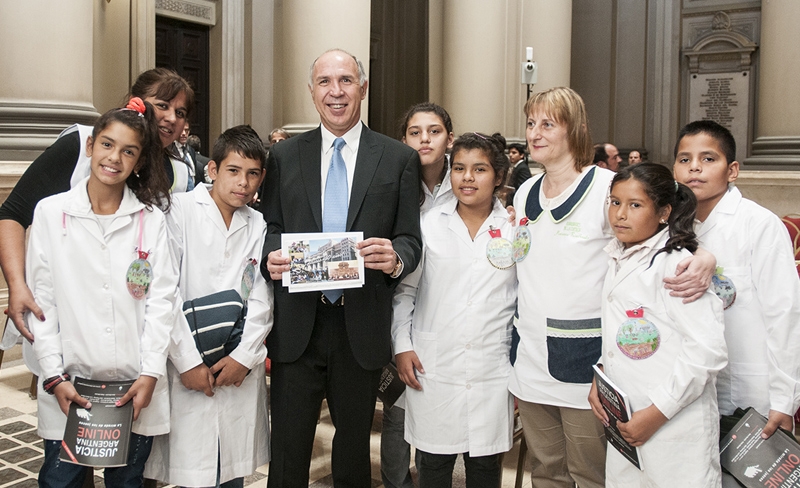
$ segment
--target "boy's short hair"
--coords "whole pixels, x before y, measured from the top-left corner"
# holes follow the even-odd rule
[[[259,161],[263,170],[266,166],[266,161],[267,157],[263,142],[255,131],[248,125],[240,125],[228,129],[220,135],[214,145],[211,159],[216,162],[218,167],[231,152],[237,153],[243,157]]]
[[[687,136],[692,136],[700,134],[705,134],[717,141],[729,165],[736,160],[736,142],[731,132],[723,126],[711,120],[698,120],[689,123],[680,130],[674,149],[674,153],[673,157],[676,158],[678,153],[680,143],[683,138]]]
[[[513,149],[518,150],[516,151],[523,155],[526,153],[525,147],[523,144],[519,143],[513,143],[508,145],[508,149],[509,151]]]

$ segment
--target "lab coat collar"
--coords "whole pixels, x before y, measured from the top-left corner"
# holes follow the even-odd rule
[[[595,178],[597,166],[588,166],[579,177],[581,180],[574,190],[572,194],[560,205],[547,211],[554,222],[559,223],[568,217],[583,200],[586,195],[592,188]],[[545,211],[540,204],[540,196],[541,186],[545,176],[543,174],[533,185],[529,191],[525,207],[525,215],[531,223],[536,223]]]
[[[729,215],[733,215],[736,211],[743,197],[740,191],[734,186],[729,186],[729,188],[711,212],[704,222],[695,221],[695,227],[698,238],[702,239],[702,237],[715,227],[719,219],[719,214]]]
[[[207,215],[214,225],[223,235],[228,236],[246,226],[249,222],[250,214],[245,206],[236,209],[233,214],[231,222],[230,228],[226,227],[220,211],[209,191],[213,185],[201,184],[196,187],[191,193],[194,197],[197,204],[204,206]]]
[[[463,221],[457,213],[457,208],[458,200],[455,198],[444,203],[439,208],[442,214],[450,215],[448,227],[453,232],[468,243],[473,242]],[[498,198],[495,197],[492,210],[490,214],[481,226],[475,237],[474,241],[478,240],[480,235],[489,231],[489,227],[492,226],[496,229],[500,229],[508,218],[509,214]],[[514,236],[507,236],[503,235],[504,238],[512,240]]]
[[[665,245],[668,238],[668,227],[666,227],[648,239],[641,243],[627,248],[616,238],[607,244],[604,249],[609,255],[612,261],[612,269],[617,270],[612,283],[612,289],[629,274],[636,269],[644,262],[651,259],[652,251],[660,249]]]
[[[92,211],[87,189],[88,177],[86,177],[68,192],[62,207],[62,212],[66,215],[73,217],[94,237],[99,241],[104,243],[105,239],[97,222],[97,217]],[[108,235],[129,224],[135,214],[146,207],[127,186],[125,186],[122,200],[113,220],[106,230],[104,235]],[[65,233],[67,224],[65,219],[63,224]]]

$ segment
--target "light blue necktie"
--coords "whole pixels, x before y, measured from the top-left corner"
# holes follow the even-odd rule
[[[194,169],[194,165],[192,160],[189,154],[187,149],[184,149],[184,153],[183,158],[184,162],[188,165],[188,176],[187,187],[186,191],[188,192],[193,190],[195,185],[194,184],[192,173],[192,169]]]
[[[347,170],[341,152],[342,147],[346,144],[343,138],[335,138],[333,145],[334,149],[328,171],[325,188],[323,222],[323,232],[345,232],[348,212],[348,193]],[[336,302],[343,293],[343,289],[327,290],[323,292],[326,298],[332,303]]]

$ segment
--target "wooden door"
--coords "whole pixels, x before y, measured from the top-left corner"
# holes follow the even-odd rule
[[[190,133],[197,135],[200,139],[202,144],[201,154],[210,156],[211,141],[209,139],[209,30],[208,26],[190,23],[164,17],[156,16],[156,66],[171,68],[187,80],[195,91],[195,107],[190,119]]]

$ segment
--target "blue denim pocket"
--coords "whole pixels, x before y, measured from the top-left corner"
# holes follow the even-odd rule
[[[593,376],[592,366],[598,361],[601,355],[602,338],[601,333],[601,322],[600,318],[573,320],[548,319],[547,318],[547,327],[548,371],[554,379],[565,383],[586,384],[591,383]]]

